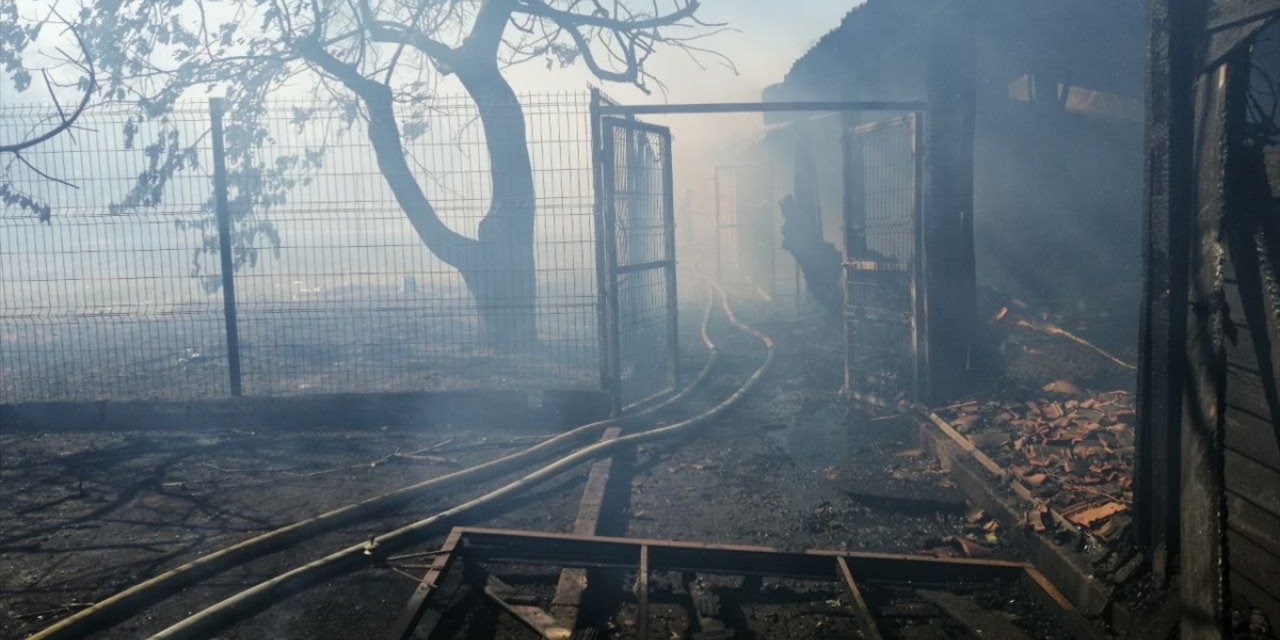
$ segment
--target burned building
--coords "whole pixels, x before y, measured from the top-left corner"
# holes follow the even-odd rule
[[[1140,277],[1141,238],[1144,24],[1144,3],[1132,0],[1108,3],[1085,1],[976,4],[973,20],[975,45],[973,228],[979,284],[1044,308],[1083,305],[1104,308],[1117,316],[1105,329],[1114,344],[1133,343],[1137,319],[1124,302],[1135,297]],[[785,80],[764,92],[766,101],[813,100],[907,99],[925,97],[933,15],[947,3],[934,0],[870,1],[852,10],[841,23],[793,65]],[[786,158],[799,150],[825,158],[836,157],[841,133],[867,115],[806,117],[776,118],[778,128],[765,141],[769,153]],[[828,241],[840,239],[843,180],[838,165],[817,161],[817,185]]]

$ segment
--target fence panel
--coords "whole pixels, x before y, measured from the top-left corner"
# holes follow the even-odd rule
[[[245,395],[491,388],[600,388],[600,352],[590,122],[586,94],[521,96],[535,197],[532,203],[494,196],[490,142],[512,154],[517,140],[487,141],[471,98],[440,98],[398,109],[409,170],[442,221],[465,244],[478,236],[480,223],[493,208],[534,207],[531,245],[513,245],[531,253],[535,296],[505,294],[502,285],[530,274],[501,268],[499,259],[475,260],[468,278],[428,248],[390,188],[367,137],[367,116],[356,104],[272,104],[259,111],[231,106],[225,116],[228,198]],[[68,189],[10,161],[3,181],[53,205],[49,224],[13,207],[0,209],[0,402],[225,396],[229,391],[213,189],[209,108],[180,109],[165,123],[144,120],[131,108],[87,113],[74,136],[61,136],[24,154],[34,166],[78,184]],[[6,140],[35,125],[36,113],[0,110],[0,132]],[[170,174],[164,162],[183,161],[160,185],[143,183]],[[511,112],[517,105],[488,102],[490,112]],[[475,287],[490,287],[484,305],[477,305]],[[486,324],[499,329],[532,327],[532,331],[485,331]]]
[[[884,405],[921,397],[919,387],[924,342],[921,338],[919,282],[921,276],[920,225],[920,175],[916,116],[912,115],[856,128],[845,137],[845,307],[844,316],[846,388],[854,397]]]
[[[208,109],[202,106],[175,112],[167,125],[137,121],[132,111],[100,109],[84,117],[73,131],[24,151],[22,160],[5,156],[0,183],[49,207],[47,223],[27,209],[0,204],[0,404],[28,400],[76,400],[110,398],[177,398],[225,396],[229,392],[222,303],[216,282],[220,276],[212,230],[203,223],[212,212],[211,155]],[[0,140],[23,139],[58,112],[31,106],[0,109]],[[183,163],[183,169],[166,180],[160,180],[164,163]],[[196,274],[192,261],[213,254]]]
[[[238,276],[246,393],[272,395],[317,391],[401,391],[464,388],[597,388],[599,374],[588,106],[582,96],[527,96],[522,101],[536,196],[533,241],[536,300],[503,291],[478,305],[475,287],[498,286],[529,275],[504,271],[497,257],[483,258],[470,278],[429,250],[393,194],[359,125],[342,137],[344,113],[336,109],[308,113],[304,132],[297,132],[293,113],[275,110],[266,123],[277,142],[264,150],[263,165],[272,166],[308,155],[324,140],[323,165],[308,176],[312,184],[272,210],[270,219],[281,242],[260,234],[254,248],[275,257]],[[405,141],[407,159],[417,181],[442,221],[462,237],[443,242],[446,251],[473,242],[483,220],[495,206],[528,206],[524,203],[493,202],[494,171],[475,103],[465,97],[433,100],[423,112],[401,114],[405,129],[418,134]],[[516,105],[490,102],[487,109],[510,112]],[[521,332],[531,320],[537,335]]]
[[[610,360],[620,405],[625,407],[674,389],[677,377],[678,352],[674,224],[672,192],[671,137],[668,129],[629,120],[605,118],[603,128],[604,210],[610,289],[611,327],[615,327]]]

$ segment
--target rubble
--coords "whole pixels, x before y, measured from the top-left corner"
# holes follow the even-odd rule
[[[1020,497],[1033,503],[1026,513],[1025,525],[1040,533],[1066,525],[1108,542],[1119,539],[1132,521],[1126,514],[1133,502],[1134,421],[1135,414],[1132,394],[1122,390],[1103,392],[1084,390],[1070,380],[1058,380],[1042,386],[1038,397],[965,402],[936,411],[940,420],[971,444],[975,458],[990,462],[986,466],[997,471]]]

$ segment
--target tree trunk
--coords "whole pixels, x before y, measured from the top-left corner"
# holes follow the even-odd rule
[[[456,265],[474,296],[483,325],[486,343],[490,348],[507,353],[531,348],[537,344],[535,259],[534,244],[535,193],[523,110],[517,97],[492,61],[486,64],[462,65],[457,70],[459,78],[477,106],[489,156],[492,185],[490,209],[479,225],[473,259]]]
[[[384,85],[363,77],[353,68],[315,47],[304,50],[308,58],[336,77],[359,96],[369,110],[368,136],[381,173],[421,240],[434,255],[459,271],[475,301],[486,347],[508,354],[537,346],[534,238],[535,195],[522,106],[493,61],[460,67],[457,74],[477,106],[488,149],[492,185],[490,209],[480,224],[475,240],[454,232],[441,220],[409,167],[394,109],[391,91]]]
[[[410,169],[396,117],[392,92],[388,86],[363,76],[356,67],[338,60],[313,41],[300,43],[299,52],[357,94],[369,110],[368,134],[380,171],[421,240],[434,255],[458,270],[473,296],[482,326],[484,343],[495,351],[509,353],[532,348],[537,345],[534,237],[535,195],[523,110],[516,95],[501,74],[496,61],[497,50],[511,7],[503,0],[485,0],[477,17],[477,26],[451,65],[478,109],[490,161],[491,195],[490,209],[480,223],[475,240],[458,234],[443,223]]]
[[[784,221],[782,227],[782,248],[791,253],[802,272],[808,289],[815,299],[834,318],[840,318],[843,312],[843,292],[841,286],[842,257],[839,250],[823,238],[820,214],[815,203],[807,197],[808,207],[792,195],[787,195],[780,203]]]

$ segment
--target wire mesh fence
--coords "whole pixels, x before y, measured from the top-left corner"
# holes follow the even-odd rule
[[[672,197],[671,135],[666,129],[628,120],[606,119],[604,135],[604,176],[606,195],[606,232],[612,236],[609,242],[610,275],[613,280],[611,298],[616,318],[613,376],[619,382],[620,400],[625,406],[673,389],[676,382],[678,357],[674,239],[674,207]]]
[[[217,397],[230,393],[225,298],[233,283],[243,393],[256,395],[487,388],[600,388],[600,349],[589,104],[586,94],[539,95],[512,102],[441,98],[402,107],[397,114],[401,148],[386,156],[369,141],[367,116],[352,104],[274,104],[258,110],[232,105],[223,120],[232,271],[229,282],[219,264],[211,112],[204,106],[180,108],[161,121],[139,117],[137,109],[97,110],[82,118],[73,136],[60,136],[27,152],[20,163],[7,158],[2,181],[51,207],[48,223],[16,207],[0,208],[0,403],[45,400]],[[0,109],[0,139],[10,139],[39,124],[40,110]],[[482,117],[523,123],[527,141],[503,126],[508,135],[487,137]]]
[[[48,206],[52,217],[46,224],[27,211],[9,207],[0,211],[0,402],[102,397],[215,396],[228,394],[221,296],[204,288],[205,279],[192,276],[190,262],[207,249],[202,231],[191,224],[203,218],[212,194],[208,111],[182,109],[174,113],[168,125],[136,124],[131,113],[122,110],[97,112],[85,118],[72,134],[59,136],[25,153],[24,161],[5,157],[4,179],[12,189]],[[163,144],[176,139],[189,141],[188,167],[167,181],[161,202],[126,214],[127,204],[139,199],[138,176],[153,174]],[[0,139],[19,139],[46,124],[47,110],[31,107],[0,111]],[[202,275],[217,279],[221,275],[215,262]],[[49,179],[41,173],[72,183],[74,188]]]
[[[845,214],[845,308],[846,386],[855,396],[887,402],[919,397],[917,386],[920,357],[918,276],[920,177],[915,116],[908,116],[856,128],[845,140],[846,201]]]

